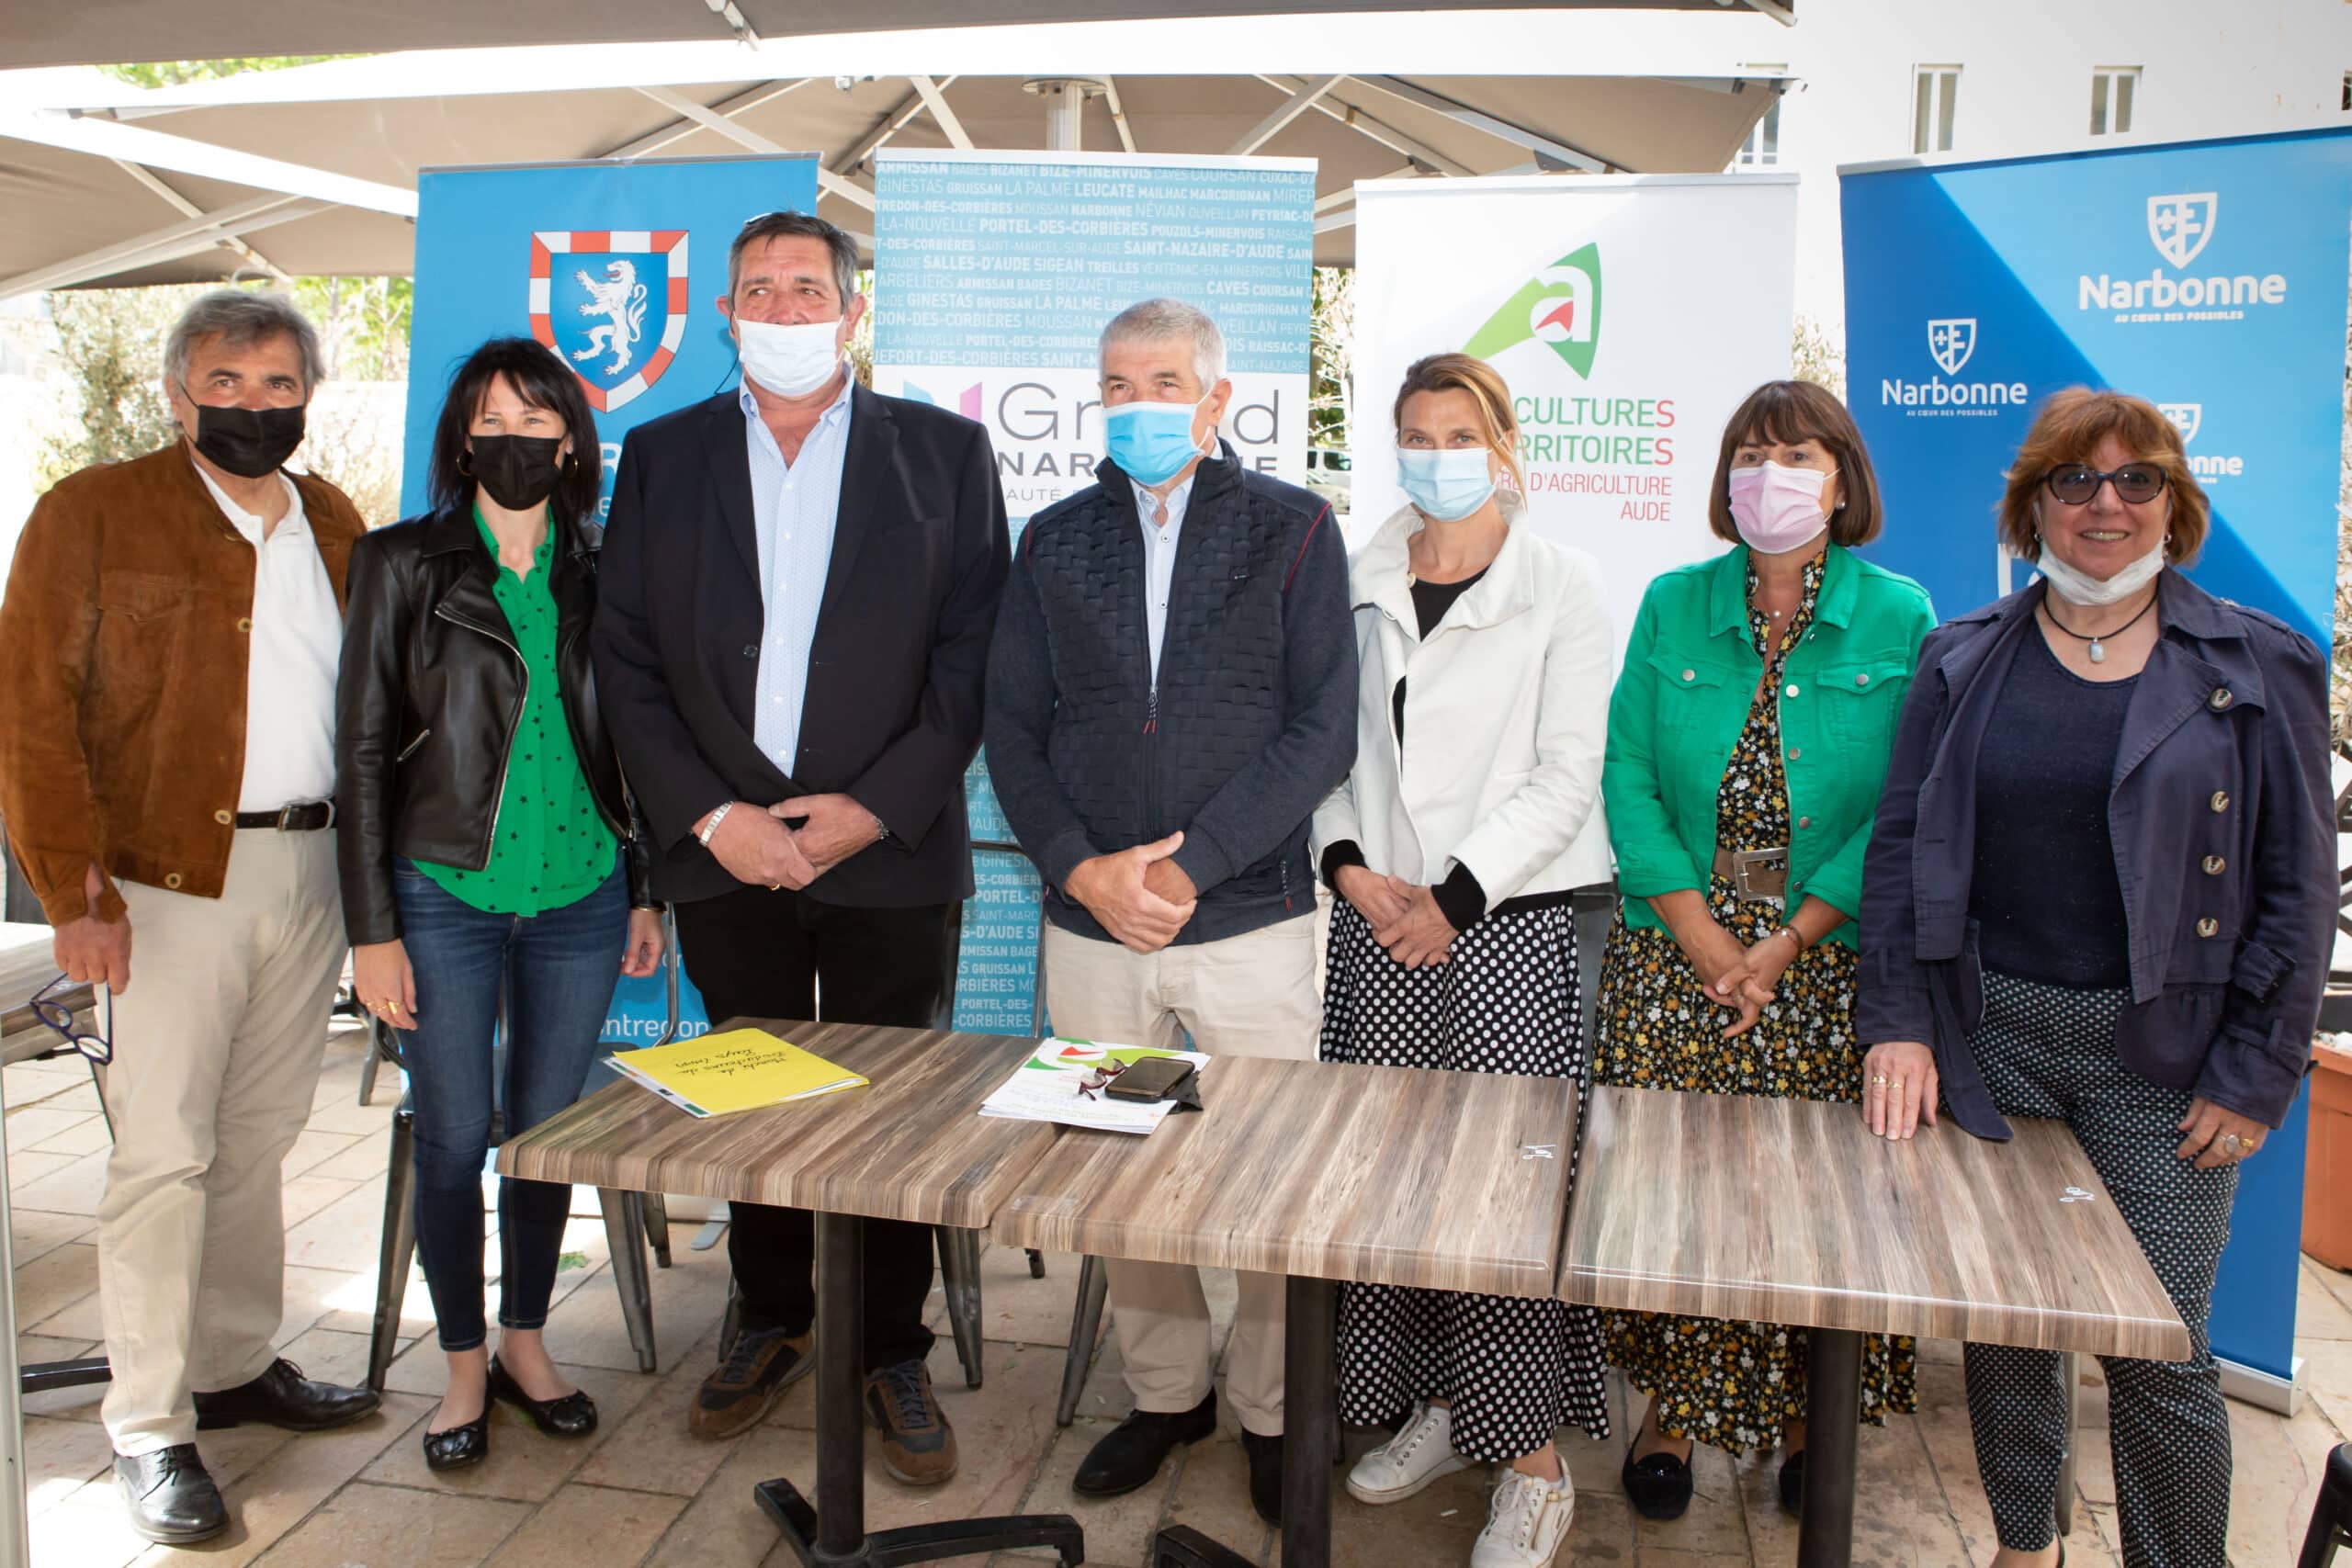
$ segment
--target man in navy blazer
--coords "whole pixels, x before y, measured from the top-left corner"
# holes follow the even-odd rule
[[[843,351],[866,307],[849,236],[812,215],[774,212],[748,222],[730,249],[727,314],[746,371],[741,387],[638,427],[624,442],[605,547],[593,651],[603,708],[655,841],[654,892],[675,905],[682,960],[715,1019],[769,1016],[922,1027],[937,1022],[952,986],[950,921],[973,887],[963,777],[979,745],[986,660],[1010,547],[990,442],[980,425],[935,407],[872,394],[851,377]],[[743,1331],[702,1387],[688,1420],[696,1435],[725,1438],[755,1424],[812,1361],[814,1224],[808,1212],[735,1203],[729,1245]],[[956,1446],[924,1371],[933,1239],[929,1226],[872,1219],[864,1224],[865,1403],[890,1472],[914,1484],[944,1483],[956,1472]]]

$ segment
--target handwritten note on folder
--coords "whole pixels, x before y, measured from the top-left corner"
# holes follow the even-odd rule
[[[669,1045],[618,1053],[611,1059],[616,1070],[696,1117],[707,1117],[779,1104],[867,1085],[867,1079],[762,1030],[738,1028]]]

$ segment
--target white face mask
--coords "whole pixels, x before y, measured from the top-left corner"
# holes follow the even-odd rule
[[[2084,607],[2103,607],[2127,600],[2157,576],[2165,565],[2165,540],[2160,537],[2154,548],[2104,580],[2093,578],[2059,559],[2044,535],[2041,554],[2034,565],[2054,592],[2068,603]]]
[[[746,375],[771,393],[788,398],[805,397],[820,389],[840,367],[841,354],[837,340],[840,324],[838,321],[792,325],[757,321],[738,317],[735,321],[740,355]]]

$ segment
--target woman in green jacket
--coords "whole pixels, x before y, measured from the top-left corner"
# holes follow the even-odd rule
[[[1863,1055],[1852,1034],[1861,868],[1901,702],[1933,614],[1923,588],[1850,554],[1880,532],[1878,491],[1858,431],[1835,396],[1806,382],[1765,384],[1735,412],[1724,435],[1709,507],[1712,528],[1735,547],[1654,580],[1644,599],[1611,700],[1603,784],[1623,900],[1601,965],[1596,1081],[1651,1089],[1859,1101]],[[1607,1314],[1608,1356],[1652,1402],[1623,1469],[1627,1496],[1645,1517],[1676,1518],[1688,1507],[1694,1440],[1730,1451],[1783,1447],[1779,1495],[1792,1513],[1801,1494],[1806,1372],[1804,1331],[1780,1325],[1623,1313]],[[1870,1419],[1915,1407],[1911,1345],[1866,1340],[1861,1413]]]

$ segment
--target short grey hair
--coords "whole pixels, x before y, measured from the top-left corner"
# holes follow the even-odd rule
[[[166,341],[164,355],[167,377],[192,396],[187,380],[193,347],[200,340],[220,336],[227,346],[243,347],[283,335],[294,341],[302,367],[306,399],[326,377],[323,355],[316,330],[287,293],[223,288],[209,291],[191,302],[172,328]]]
[[[1186,339],[1192,345],[1195,369],[1204,392],[1226,375],[1226,351],[1223,336],[1215,321],[1202,309],[1182,300],[1161,297],[1135,303],[1114,317],[1102,333],[1098,354],[1106,353],[1113,344]]]
[[[811,214],[783,210],[758,215],[746,221],[729,246],[729,299],[739,285],[742,255],[752,246],[778,238],[792,237],[817,239],[828,248],[842,308],[845,311],[857,292],[857,253],[854,241],[838,226]]]

